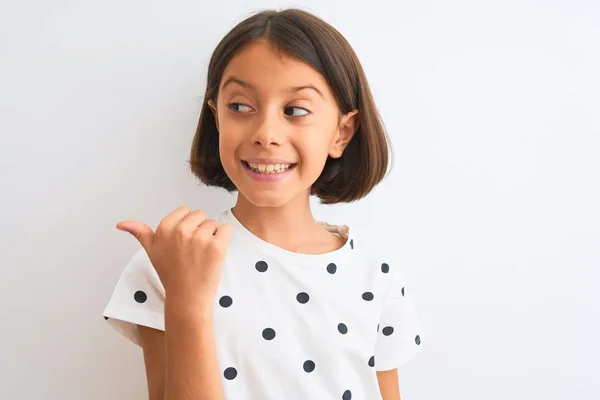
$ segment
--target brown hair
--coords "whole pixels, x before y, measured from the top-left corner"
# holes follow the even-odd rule
[[[364,197],[383,179],[387,171],[391,145],[376,107],[364,72],[354,51],[344,37],[333,27],[314,15],[298,9],[287,9],[281,11],[267,10],[252,15],[234,27],[218,44],[211,57],[208,68],[206,92],[191,150],[190,161],[191,170],[204,184],[223,188],[230,192],[237,189],[225,172],[220,161],[218,137],[214,114],[208,105],[208,100],[216,101],[223,72],[231,59],[244,46],[258,39],[266,39],[279,50],[309,64],[325,77],[342,113],[346,114],[354,109],[358,109],[359,122],[357,130],[340,158],[328,158],[321,174],[312,187],[311,194],[318,196],[322,204],[331,204],[355,201]]]

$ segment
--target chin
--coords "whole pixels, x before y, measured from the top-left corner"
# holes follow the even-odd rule
[[[280,207],[290,202],[292,199],[291,197],[283,195],[283,193],[278,193],[275,191],[269,193],[264,191],[259,193],[253,190],[248,191],[240,191],[240,194],[246,198],[248,202],[257,207],[271,207],[273,208]]]

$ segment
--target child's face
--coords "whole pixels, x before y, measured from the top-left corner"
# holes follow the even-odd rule
[[[210,101],[209,105],[215,114],[219,136],[219,146],[221,161],[225,171],[243,196],[256,206],[280,206],[301,195],[308,197],[311,186],[321,174],[328,156],[339,157],[357,128],[357,111],[342,115],[324,77],[309,65],[297,59],[277,54],[266,41],[260,40],[251,44],[233,57],[223,73],[217,104]],[[317,89],[304,88],[296,91],[291,88],[309,86]]]

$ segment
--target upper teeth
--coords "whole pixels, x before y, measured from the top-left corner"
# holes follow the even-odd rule
[[[262,164],[248,163],[252,168],[261,172],[265,172],[282,171],[286,170],[290,168],[292,164]]]

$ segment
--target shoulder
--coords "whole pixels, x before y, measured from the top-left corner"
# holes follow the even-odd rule
[[[132,256],[126,268],[133,269],[147,270],[148,269],[154,270],[152,263],[147,253],[144,248],[139,248]]]
[[[380,266],[385,270],[389,268],[391,269],[398,264],[396,260],[397,256],[396,251],[384,245],[375,237],[365,235],[363,232],[358,232],[355,230],[349,229],[349,233],[348,237],[354,257],[374,263]]]
[[[362,266],[368,266],[369,273],[374,275],[379,278],[385,288],[386,294],[389,288],[394,287],[403,286],[404,279],[401,264],[399,261],[400,255],[399,253],[400,249],[385,244],[376,237],[375,237],[350,229],[348,237],[352,244],[351,257],[352,261],[358,263]]]
[[[159,277],[145,249],[139,248],[132,256],[122,272],[120,280],[122,282],[131,285],[142,285],[153,289],[154,292],[160,293],[164,293],[164,289]]]

